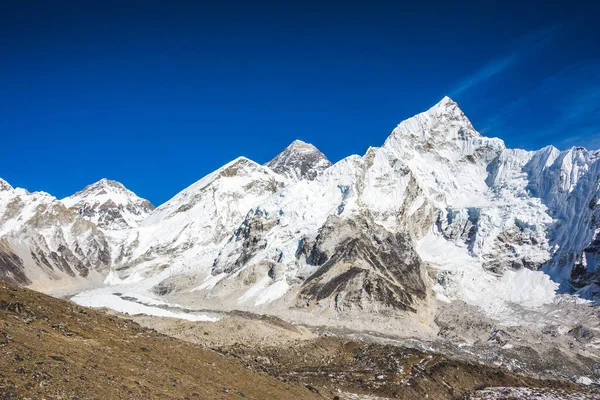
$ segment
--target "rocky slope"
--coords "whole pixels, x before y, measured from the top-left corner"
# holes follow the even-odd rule
[[[322,398],[301,385],[283,383],[264,374],[247,369],[239,360],[221,355],[214,351],[162,335],[152,329],[144,328],[130,320],[113,317],[101,312],[83,308],[62,300],[0,282],[0,399],[185,399],[317,399]]]

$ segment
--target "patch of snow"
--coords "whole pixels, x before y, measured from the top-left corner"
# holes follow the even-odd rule
[[[575,382],[582,385],[589,386],[595,383],[594,382],[594,381],[588,377],[586,376],[580,376],[575,379]]]
[[[225,273],[221,273],[213,276],[212,275],[208,275],[203,283],[197,287],[193,288],[191,292],[204,290],[208,290],[212,289],[216,285],[223,279],[229,275]]]
[[[258,306],[269,303],[280,298],[286,294],[289,290],[290,286],[285,279],[280,279],[270,285],[259,294],[254,304]]]
[[[101,290],[91,290],[76,295],[70,299],[81,306],[92,307],[107,307],[119,312],[133,315],[144,314],[154,316],[176,318],[192,321],[207,321],[214,322],[219,320],[219,318],[206,315],[171,311],[170,310],[127,300],[116,294],[111,291]]]
[[[246,291],[237,301],[237,303],[243,303],[257,296],[267,288],[271,279],[267,276],[262,279],[255,284]]]

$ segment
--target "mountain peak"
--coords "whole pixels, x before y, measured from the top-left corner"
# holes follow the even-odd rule
[[[444,115],[466,120],[470,123],[470,122],[464,113],[460,108],[457,102],[456,102],[449,97],[445,95],[441,100],[428,110],[427,113],[442,116]]]
[[[443,106],[445,107],[450,106],[458,106],[458,104],[448,96],[444,96],[436,105],[437,106]]]
[[[314,145],[310,144],[298,139],[294,140],[287,148],[302,149],[316,149],[316,147]]]
[[[313,180],[323,170],[331,166],[331,162],[327,159],[325,155],[317,149],[314,145],[298,140],[294,140],[291,144],[286,147],[283,151],[265,165],[270,168],[275,172],[288,178],[294,180],[300,180],[304,179]]]
[[[455,101],[445,95],[441,100],[428,110],[403,121],[396,127],[386,142],[401,140],[402,142],[406,140],[410,142],[430,143],[430,146],[436,143],[457,143],[455,142],[482,137],[474,128],[470,121]]]
[[[108,179],[107,178],[103,178],[98,181],[90,185],[86,186],[86,188],[84,188],[84,191],[89,189],[96,188],[112,188],[122,190],[127,190],[124,185],[117,181]]]
[[[111,229],[121,229],[134,227],[146,217],[155,207],[148,201],[139,197],[119,182],[103,178],[71,196],[61,200],[66,207],[77,212],[102,228]]]

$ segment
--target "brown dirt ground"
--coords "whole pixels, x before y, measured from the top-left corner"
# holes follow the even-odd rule
[[[88,309],[26,289],[0,282],[0,399],[241,399],[303,399],[322,398],[303,386],[282,382],[263,373],[252,371],[237,360],[200,346],[163,335],[131,321],[108,315],[99,311]]]

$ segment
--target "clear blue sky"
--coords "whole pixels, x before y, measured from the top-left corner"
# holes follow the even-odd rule
[[[62,198],[103,177],[118,180],[155,204],[161,204],[182,189],[240,154],[263,164],[296,138],[315,144],[333,161],[381,144],[398,122],[432,106],[446,94],[456,100],[480,132],[504,139],[509,147],[537,149],[550,143],[562,149],[575,145],[600,148],[600,10],[586,2],[491,2],[432,1],[405,5],[400,2],[306,1],[49,1],[3,1],[0,10],[0,125],[1,139],[0,176],[15,186],[45,191]]]

